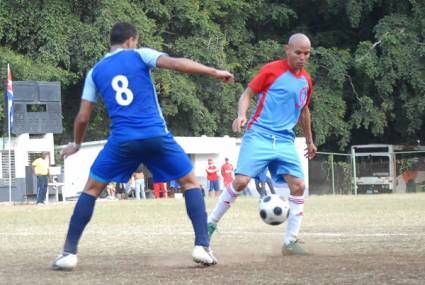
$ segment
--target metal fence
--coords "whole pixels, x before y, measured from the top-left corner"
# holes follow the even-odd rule
[[[353,154],[338,153],[318,152],[316,157],[309,162],[309,194],[318,195],[331,194],[335,195],[358,194],[399,193],[425,192],[425,151],[395,151],[387,153],[384,155],[365,155],[359,156],[356,153],[356,160],[352,161]]]
[[[309,194],[316,194],[320,195],[325,194],[352,194],[352,184],[351,186],[352,177],[351,154],[336,153],[318,152],[315,158],[309,161]]]
[[[15,176],[16,178],[15,169],[15,151],[13,150],[10,151],[10,163],[9,160],[9,154],[8,150],[0,150],[0,187],[5,187],[9,185],[9,175],[11,176],[11,180],[12,186],[15,186]],[[9,171],[9,165],[10,167],[10,174]]]
[[[405,192],[409,193],[414,192],[425,192],[425,151],[400,151],[395,153],[396,169],[397,181],[396,192]]]

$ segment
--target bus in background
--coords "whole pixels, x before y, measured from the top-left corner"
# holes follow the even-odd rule
[[[352,164],[353,168],[353,181],[355,193],[365,193],[369,194],[380,193],[407,192],[416,192],[416,184],[420,185],[425,183],[425,146],[409,146],[378,144],[369,144],[367,145],[353,145],[351,148],[352,157],[355,157]],[[403,168],[408,164],[410,169]],[[409,189],[413,187],[415,191]]]

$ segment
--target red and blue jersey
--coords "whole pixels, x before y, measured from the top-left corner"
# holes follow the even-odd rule
[[[247,124],[247,130],[252,129],[264,133],[287,139],[293,141],[295,137],[293,129],[296,125],[302,110],[304,106],[309,104],[313,89],[310,76],[303,68],[301,72],[295,73],[288,64],[287,60],[283,59],[266,64],[252,80],[248,85],[253,91],[259,95],[256,107]]]

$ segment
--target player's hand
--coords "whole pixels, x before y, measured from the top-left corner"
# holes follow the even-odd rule
[[[311,143],[307,144],[307,149],[306,147],[304,156],[309,159],[311,160],[312,159],[315,157],[317,150],[317,148],[315,144],[314,143]]]
[[[80,149],[80,145],[79,145],[75,143],[70,143],[62,150],[61,155],[61,159],[63,159],[75,153]]]
[[[232,128],[234,132],[240,132],[242,127],[246,124],[247,120],[246,116],[239,116],[233,121]]]
[[[234,75],[231,73],[227,71],[223,70],[215,70],[215,72],[213,76],[214,78],[222,80],[226,83],[230,83],[234,82]]]

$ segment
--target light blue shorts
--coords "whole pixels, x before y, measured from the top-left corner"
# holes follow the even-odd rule
[[[290,175],[304,180],[304,176],[300,159],[293,141],[276,137],[271,135],[260,133],[251,129],[245,133],[242,142],[235,174],[241,174],[246,176],[255,177],[259,175],[267,166],[273,179],[277,183],[281,183],[286,182],[282,175]]]
[[[132,141],[118,142],[111,139],[107,142],[97,157],[90,170],[90,178],[102,183],[115,182],[128,182],[131,175],[138,168],[141,163],[147,167],[152,174],[154,182],[166,182],[180,178],[185,176],[192,171],[192,166],[191,161],[185,152],[176,142],[171,134],[163,136]]]

